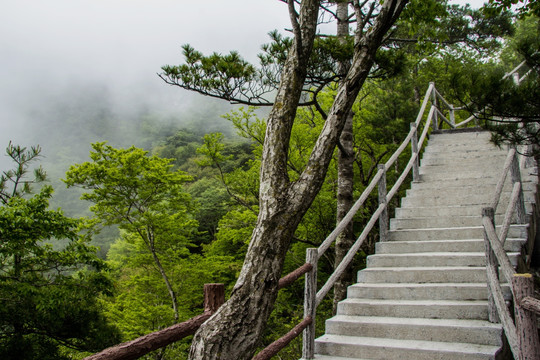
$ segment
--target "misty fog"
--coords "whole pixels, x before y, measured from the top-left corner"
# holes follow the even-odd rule
[[[2,154],[9,141],[23,146],[42,145],[44,158],[42,164],[56,182],[71,163],[86,161],[91,142],[108,140],[114,146],[149,146],[140,130],[149,122],[159,121],[160,126],[194,126],[202,123],[206,131],[227,131],[229,124],[219,116],[232,109],[230,104],[166,85],[157,75],[162,65],[182,63],[181,45],[188,43],[204,53],[238,50],[243,57],[255,63],[261,44],[270,41],[266,33],[275,29],[282,31],[290,27],[287,6],[279,0],[213,0],[197,1],[175,0],[3,0],[0,6],[0,150]],[[0,156],[0,170],[5,170],[11,166],[6,156]]]
[[[0,148],[3,152],[9,141],[25,146],[39,144],[43,147],[44,165],[56,161],[58,156],[69,156],[77,161],[84,161],[79,157],[88,153],[90,142],[109,139],[115,146],[146,145],[138,142],[137,131],[142,119],[149,117],[170,123],[181,124],[200,121],[215,126],[215,131],[226,128],[228,124],[219,116],[230,109],[230,105],[167,85],[156,75],[164,64],[177,64],[182,62],[181,45],[189,43],[202,52],[238,50],[248,60],[255,61],[261,44],[268,41],[267,33],[274,29],[284,29],[288,23],[287,7],[279,1],[219,0],[194,1],[170,0],[147,1],[137,0],[54,0],[48,1],[30,0],[2,1],[0,8]],[[5,156],[0,156],[0,170],[10,166]]]

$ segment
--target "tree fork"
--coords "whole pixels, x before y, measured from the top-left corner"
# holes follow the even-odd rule
[[[260,211],[241,272],[230,298],[196,333],[190,351],[189,359],[194,360],[220,359],[225,360],[246,360],[251,358],[271,312],[277,295],[278,284],[286,252],[297,226],[321,187],[328,167],[348,113],[374,61],[376,51],[382,42],[384,34],[388,31],[407,1],[403,0],[388,0],[383,4],[372,28],[362,36],[360,43],[356,45],[352,66],[338,92],[324,127],[314,147],[306,168],[296,182],[290,182],[287,172],[287,160],[291,130],[305,79],[307,62],[314,41],[320,1],[305,0],[301,2],[299,15],[291,14],[299,26],[293,26],[295,38],[284,67],[275,103],[269,115],[261,165],[260,184]]]

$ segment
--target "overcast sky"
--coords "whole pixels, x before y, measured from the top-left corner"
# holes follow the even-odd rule
[[[31,125],[26,118],[29,108],[40,107],[44,102],[55,101],[67,92],[75,92],[89,85],[104,84],[120,107],[147,102],[157,108],[178,112],[192,95],[164,84],[156,75],[162,65],[181,63],[181,45],[187,43],[204,52],[238,50],[247,60],[255,60],[261,44],[269,41],[267,33],[274,29],[282,30],[290,26],[285,4],[276,0],[48,0],[0,0],[0,149],[4,148],[10,139],[24,143],[24,133]],[[472,5],[481,6],[481,0]]]

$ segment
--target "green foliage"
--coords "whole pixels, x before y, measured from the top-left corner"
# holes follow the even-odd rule
[[[0,358],[5,359],[68,359],[68,353],[75,355],[81,351],[98,351],[117,342],[119,338],[117,330],[106,321],[97,297],[110,294],[111,284],[105,272],[105,263],[97,257],[95,248],[88,246],[88,238],[79,235],[80,221],[66,217],[61,211],[48,209],[52,191],[51,186],[44,186],[39,193],[29,198],[20,197],[24,193],[28,193],[30,189],[11,192],[10,197],[0,208]],[[17,146],[9,145],[8,152],[17,164],[15,171],[3,173],[14,174],[17,183],[25,183],[24,175],[30,162],[36,159],[39,148],[33,148],[29,153]],[[62,248],[58,246],[58,239],[63,239],[68,244]]]
[[[489,0],[488,4],[485,7],[484,11],[488,14],[498,13],[502,11],[509,10],[515,7],[517,8],[517,12],[520,17],[524,17],[528,15],[533,15],[540,16],[540,1],[536,0]]]
[[[172,171],[171,160],[147,155],[146,151],[132,147],[128,149],[116,149],[103,143],[92,144],[94,150],[90,156],[93,161],[72,166],[66,174],[66,183],[68,187],[77,186],[90,191],[83,194],[81,198],[94,204],[91,208],[99,221],[105,225],[118,224],[122,230],[139,234],[146,243],[150,241],[149,236],[155,236],[169,246],[183,247],[189,244],[189,238],[195,223],[190,217],[189,213],[192,209],[189,196],[183,189],[183,184],[190,180],[189,176],[180,171]],[[149,235],[146,230],[150,230],[154,235]]]
[[[7,204],[10,199],[14,197],[19,197],[32,193],[31,185],[35,183],[40,183],[46,179],[46,172],[40,167],[34,169],[34,178],[29,180],[25,178],[28,171],[28,164],[40,158],[41,148],[38,146],[32,146],[28,151],[27,148],[15,145],[10,142],[6,150],[7,156],[11,158],[16,165],[14,169],[3,171],[0,177],[0,202]]]

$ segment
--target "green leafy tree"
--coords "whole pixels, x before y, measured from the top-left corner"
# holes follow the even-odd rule
[[[66,217],[60,210],[50,210],[48,205],[53,192],[51,186],[43,186],[39,193],[31,197],[21,197],[31,193],[30,184],[44,180],[45,174],[40,167],[35,173],[35,178],[30,180],[25,177],[31,162],[39,158],[40,148],[34,147],[30,149],[10,144],[6,152],[16,163],[15,169],[4,173],[2,180],[3,185],[1,191],[2,203],[0,207],[0,359],[67,359],[81,351],[97,351],[119,340],[119,332],[104,319],[98,296],[110,294],[111,283],[105,273],[105,263],[96,256],[96,249],[88,245],[88,238],[79,234],[80,221]],[[64,247],[59,246],[59,239],[68,243]]]
[[[192,206],[190,196],[185,192],[183,185],[192,178],[179,170],[173,172],[171,160],[147,155],[146,151],[133,147],[126,149],[117,149],[103,143],[94,143],[90,156],[92,161],[72,166],[66,174],[65,181],[68,187],[76,186],[90,191],[84,193],[81,198],[94,204],[91,208],[95,215],[95,221],[103,225],[118,225],[119,228],[143,243],[147,252],[152,257],[155,268],[160,275],[169,295],[175,321],[179,320],[178,302],[175,288],[162,261],[163,256],[179,258],[187,254],[187,248],[192,245],[192,239],[197,225],[191,214],[194,210]]]

